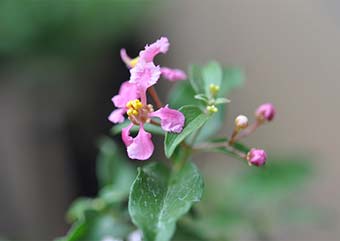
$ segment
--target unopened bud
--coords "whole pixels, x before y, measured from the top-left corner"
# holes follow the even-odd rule
[[[214,113],[218,112],[218,108],[214,105],[208,105],[206,108],[209,113]]]
[[[236,117],[234,123],[235,121],[235,126],[238,130],[242,130],[246,128],[247,126],[248,128],[248,119],[247,117],[243,115],[240,115]]]
[[[249,165],[262,166],[266,163],[267,157],[267,155],[265,151],[261,149],[257,149],[253,148],[248,152],[247,156],[247,160],[249,164]]]
[[[257,119],[261,120],[272,121],[274,119],[276,112],[275,107],[270,103],[265,103],[258,107],[255,113]]]
[[[212,95],[212,96],[216,96],[216,95],[219,91],[220,90],[220,86],[214,84],[210,84],[209,88],[210,92]]]

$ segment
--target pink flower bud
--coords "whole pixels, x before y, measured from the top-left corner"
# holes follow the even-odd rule
[[[276,112],[275,107],[270,103],[265,103],[258,107],[255,114],[257,118],[261,120],[272,121],[274,119]]]
[[[266,163],[267,157],[267,155],[265,151],[261,149],[257,149],[253,148],[248,152],[247,156],[247,160],[250,165],[261,166],[262,166]]]

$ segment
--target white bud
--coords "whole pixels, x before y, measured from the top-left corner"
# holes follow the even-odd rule
[[[248,119],[247,117],[243,115],[240,115],[236,117],[235,120],[235,124],[236,128],[240,130],[245,129],[248,125]]]

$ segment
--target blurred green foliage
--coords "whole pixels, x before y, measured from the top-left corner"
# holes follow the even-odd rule
[[[311,221],[306,219],[313,218],[313,210],[307,205],[298,202],[296,197],[312,173],[313,169],[310,162],[300,157],[277,157],[269,160],[265,168],[242,168],[238,170],[229,171],[227,175],[218,171],[211,175],[207,173],[205,180],[205,189],[202,201],[192,208],[188,214],[180,219],[173,240],[221,241],[238,239],[246,233],[260,240],[269,238],[273,229],[279,225],[285,225],[289,223],[296,225]],[[97,198],[80,198],[74,202],[67,214],[68,220],[72,223],[72,227],[68,234],[59,240],[68,241],[73,240],[101,240],[107,237],[124,239],[136,228],[129,219],[127,201],[129,193],[129,188],[134,178],[135,168],[129,164],[128,160],[121,155],[113,141],[109,138],[103,138],[100,142],[100,152],[98,156],[97,171],[101,188]],[[166,178],[165,175],[158,178]]]
[[[142,11],[150,1],[132,0],[56,0],[0,0],[0,56],[16,56],[34,54],[41,54],[72,55],[84,49],[90,49],[94,47],[98,47],[98,43],[104,44],[109,42],[118,36],[126,35],[130,27],[133,26],[137,18],[141,16]]]
[[[100,150],[97,161],[97,168],[98,180],[101,188],[96,198],[79,198],[72,204],[67,214],[68,221],[72,223],[72,227],[66,236],[57,240],[101,240],[108,236],[115,238],[122,238],[126,236],[135,229],[130,221],[127,209],[127,201],[131,185],[135,176],[134,168],[129,164],[128,160],[120,155],[115,143],[110,138],[102,138],[99,142],[99,146]]]
[[[223,173],[211,175],[207,175],[205,192],[203,200],[195,207],[195,217],[188,216],[182,220],[181,225],[192,232],[197,236],[203,237],[207,240],[233,240],[238,239],[246,234],[251,235],[254,239],[265,240],[269,239],[273,229],[279,225],[286,225],[289,223],[300,224],[311,221],[307,219],[313,216],[305,214],[314,212],[307,205],[298,202],[296,197],[301,189],[312,173],[311,162],[300,157],[282,157],[280,158],[271,158],[265,168],[253,168],[243,169],[233,172],[229,172],[226,177]],[[306,218],[302,220],[300,213]]]

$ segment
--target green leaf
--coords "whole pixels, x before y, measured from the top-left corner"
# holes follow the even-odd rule
[[[192,163],[188,162],[177,172],[172,172],[163,165],[159,163],[155,163],[138,170],[138,174],[132,186],[129,201],[129,210],[132,221],[143,231],[144,241],[169,241],[175,230],[176,222],[181,216],[188,212],[193,203],[200,201],[203,191],[203,180],[196,166]]]
[[[202,68],[202,75],[204,83],[205,92],[208,96],[210,94],[210,90],[209,88],[211,84],[213,84],[219,86],[220,86],[222,81],[223,75],[223,71],[221,66],[218,62],[214,61],[212,61],[210,62]]]
[[[72,223],[85,218],[85,212],[89,210],[101,209],[99,208],[103,207],[101,206],[98,201],[96,205],[93,198],[78,198],[73,202],[67,212],[67,217],[68,221],[72,222]]]
[[[189,80],[193,89],[197,94],[201,94],[205,93],[206,95],[210,95],[210,91],[209,88],[210,84],[215,84],[220,86],[220,90],[217,96],[223,97],[227,96],[232,90],[243,85],[245,77],[244,73],[241,69],[236,67],[232,67],[222,68],[220,64],[215,61],[211,61],[206,65],[202,67],[195,65],[190,66],[189,71]]]
[[[86,226],[85,221],[81,221],[73,225],[72,226],[68,233],[67,233],[65,237],[63,237],[55,239],[55,241],[76,241],[81,240],[81,238],[86,231]]]
[[[245,75],[243,71],[239,68],[233,67],[223,68],[223,78],[220,92],[221,96],[225,96],[229,95],[231,91],[232,91],[236,88],[241,87],[243,84],[245,79]]]
[[[131,225],[124,221],[125,217],[121,216],[116,218],[112,213],[107,212],[87,211],[84,218],[75,223],[65,237],[57,239],[59,241],[72,241],[95,240],[103,240],[106,238],[117,239],[121,239],[125,238],[132,229]]]
[[[133,167],[131,166],[126,158],[122,156],[113,140],[107,137],[103,137],[99,142],[100,150],[97,160],[97,176],[100,187],[105,187],[109,186],[112,191],[116,191],[120,193],[124,192],[128,196],[130,186],[134,178],[135,172]]]
[[[160,135],[164,135],[164,131],[160,127],[152,124],[146,123],[144,125],[145,130],[153,134]],[[127,127],[131,122],[130,120],[127,120],[122,123],[116,124],[112,127],[111,131],[112,135],[116,135],[121,133],[122,129],[123,128]],[[139,126],[134,125],[131,129],[130,132],[133,133],[138,133],[139,129]]]
[[[185,124],[183,129],[181,133],[177,134],[173,133],[166,133],[165,138],[164,145],[165,151],[165,155],[169,158],[171,157],[174,151],[179,144],[188,136],[192,133],[197,130],[201,127],[209,120],[210,116],[202,112],[198,107],[192,106],[185,106],[179,109],[184,115],[185,117]]]
[[[226,106],[224,105],[220,105],[222,106],[218,106],[218,112],[213,114],[206,124],[203,126],[197,138],[196,142],[200,142],[205,140],[209,138],[213,135],[214,135],[221,129],[224,124],[225,117],[226,113]]]
[[[205,85],[202,75],[201,67],[196,65],[191,65],[188,72],[189,78],[190,83],[194,91],[198,94],[205,93]]]
[[[195,99],[194,98],[195,94],[196,94],[194,90],[188,81],[181,81],[176,84],[172,89],[169,94],[168,98],[168,102],[171,108],[179,109],[181,107],[185,105],[198,105],[201,103]]]
[[[209,99],[205,94],[198,94],[194,96],[195,99],[203,101],[206,103],[210,100]]]
[[[229,99],[225,98],[218,98],[215,100],[215,104],[217,105],[221,104],[230,103],[231,101]]]

